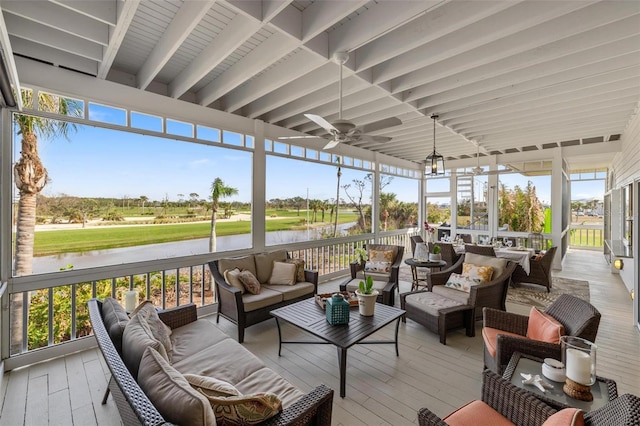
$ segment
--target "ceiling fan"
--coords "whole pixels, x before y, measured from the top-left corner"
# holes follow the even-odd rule
[[[344,52],[334,54],[335,61],[339,63],[340,67],[339,76],[339,113],[338,120],[331,122],[320,116],[315,114],[306,113],[305,116],[328,132],[328,135],[312,136],[300,136],[282,137],[278,139],[320,138],[330,139],[323,149],[331,149],[343,142],[366,141],[371,141],[380,143],[390,141],[391,137],[373,136],[365,133],[372,132],[402,124],[401,120],[395,117],[388,118],[361,126],[357,126],[352,122],[342,118],[342,103],[343,91],[342,87],[343,79],[343,67],[349,57],[348,53]]]

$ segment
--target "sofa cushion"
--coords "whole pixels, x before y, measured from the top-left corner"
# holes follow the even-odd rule
[[[582,410],[575,408],[565,408],[550,416],[541,426],[584,426],[584,413]]]
[[[292,263],[296,265],[297,266],[296,273],[296,281],[299,282],[306,281],[305,274],[305,261],[302,259],[286,259],[285,262],[288,263]]]
[[[242,346],[233,340],[219,342],[173,364],[174,368],[183,374],[187,373],[210,377],[227,382],[235,386],[244,379],[265,366],[262,361]],[[262,389],[263,392],[269,389]]]
[[[300,282],[293,285],[267,285],[263,286],[263,289],[269,289],[281,293],[284,301],[290,300],[309,294],[313,294],[315,287],[312,283],[306,282]]]
[[[373,283],[374,288],[379,291],[380,294],[382,294],[384,287],[388,284],[388,280],[384,278],[381,280],[376,280],[376,277],[373,277],[373,274],[367,274],[367,277],[371,275],[374,280]],[[360,281],[363,281],[363,278],[356,278],[349,281],[346,285],[346,290],[350,292],[355,292],[359,287]]]
[[[452,299],[457,301],[461,304],[469,304],[470,293],[466,292],[440,285],[434,285],[431,291],[435,294]]]
[[[246,289],[241,281],[239,277],[241,272],[239,268],[233,268],[235,269],[225,270],[223,274],[225,281],[231,286],[240,290],[243,295],[246,291]]]
[[[242,394],[249,394],[268,391],[277,395],[280,399],[284,408],[286,408],[300,399],[305,394],[271,369],[264,367],[254,372],[235,385]]]
[[[171,337],[173,348],[173,363],[178,362],[208,347],[225,340],[234,340],[222,331],[207,319],[201,319],[177,328],[173,330]]]
[[[204,395],[209,401],[215,416],[217,424],[224,425],[253,425],[261,423],[282,411],[282,404],[279,398],[275,394],[269,393],[259,393],[255,394],[223,397]]]
[[[366,272],[366,278],[364,271],[360,270],[356,272],[356,279],[358,279],[358,283],[361,280],[365,280],[368,275],[372,277],[374,281],[378,281],[383,282],[386,286],[386,283],[388,283],[390,279],[390,273],[386,273]]]
[[[268,307],[281,302],[284,300],[282,292],[275,291],[269,288],[270,287],[266,285],[261,287],[261,292],[255,295],[250,293],[247,293],[242,296],[243,304],[245,312],[248,312]]]
[[[220,259],[218,262],[218,270],[221,274],[226,270],[230,270],[236,268],[240,269],[241,271],[246,270],[250,271],[255,277],[256,273],[256,269],[254,255],[244,256],[245,257],[230,258]]]
[[[210,377],[187,373],[185,373],[184,377],[191,386],[206,396],[235,396],[240,395],[240,392],[230,383]]]
[[[209,402],[201,393],[191,387],[185,378],[177,371],[157,352],[151,348],[147,348],[143,355],[140,369],[137,377],[139,385],[159,412],[166,420],[175,424],[186,425],[215,425],[215,417]]]
[[[497,338],[498,334],[508,335],[514,337],[523,338],[524,336],[515,333],[509,332],[502,330],[489,327],[483,327],[482,332],[483,340],[486,348],[489,353],[492,357],[495,357],[497,350]]]
[[[452,299],[430,292],[418,292],[420,293],[411,294],[406,296],[405,301],[406,305],[414,307],[432,316],[439,316],[439,312],[443,309],[463,305],[464,304],[456,300]]]
[[[273,285],[292,285],[296,284],[297,265],[289,263],[281,262],[274,262],[272,270],[271,275],[268,280],[268,284]]]
[[[287,258],[287,253],[284,249],[268,253],[255,254],[255,260],[256,270],[255,275],[259,282],[263,284],[268,282],[270,277],[272,274],[273,262],[284,262]]]
[[[549,343],[560,344],[560,339],[565,333],[564,326],[558,321],[550,315],[540,311],[537,307],[532,307],[529,315],[526,338],[537,340]]]
[[[135,315],[126,325],[123,335],[123,360],[133,377],[137,377],[143,355],[146,348],[150,347],[156,350],[164,359],[168,361],[168,356],[162,343],[155,338],[146,320],[144,315]]]
[[[119,353],[122,354],[122,339],[125,327],[129,320],[129,317],[125,309],[119,303],[115,298],[106,298],[103,300],[101,309],[104,325],[114,345]]]
[[[461,407],[443,419],[447,425],[454,426],[463,426],[479,424],[480,420],[482,424],[496,426],[515,425],[490,406],[484,402],[479,400],[475,400]]]
[[[239,278],[242,283],[248,292],[255,295],[260,293],[261,289],[261,285],[257,278],[256,278],[254,274],[247,270],[243,270],[239,275]]]
[[[490,266],[493,268],[493,272],[492,279],[499,277],[505,270],[507,265],[508,260],[507,259],[481,255],[474,253],[465,253],[464,262],[473,264],[478,265],[486,266]]]
[[[150,300],[146,300],[135,309],[131,314],[132,318],[138,315],[143,315],[149,327],[154,338],[160,342],[164,347],[170,363],[172,359],[172,345],[170,337],[172,332],[171,328],[166,325],[159,317],[157,312],[153,304]]]

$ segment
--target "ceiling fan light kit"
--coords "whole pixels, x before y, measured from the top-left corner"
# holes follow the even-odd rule
[[[439,116],[437,114],[433,114],[431,117],[433,120],[433,152],[426,157],[426,167],[425,174],[428,176],[437,176],[445,174],[444,157],[436,151],[436,121]]]

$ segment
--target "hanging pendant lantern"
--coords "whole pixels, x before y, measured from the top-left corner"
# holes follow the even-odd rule
[[[426,165],[425,174],[428,176],[437,176],[445,174],[444,161],[444,157],[436,152],[436,120],[439,116],[437,114],[433,114],[431,117],[433,120],[433,152],[426,157]]]

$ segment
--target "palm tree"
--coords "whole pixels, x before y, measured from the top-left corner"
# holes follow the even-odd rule
[[[148,197],[143,195],[139,197],[140,203],[141,201],[142,209],[142,215],[144,215],[144,206],[147,201],[148,203]]]
[[[209,252],[216,252],[216,221],[220,198],[227,197],[238,194],[237,188],[226,186],[224,182],[219,178],[215,178],[211,185],[212,214],[211,219],[211,229],[209,245]]]
[[[14,167],[14,180],[19,193],[16,233],[15,262],[15,275],[27,275],[32,273],[34,235],[36,219],[36,203],[38,195],[48,182],[47,172],[38,155],[38,135],[44,139],[54,138],[61,135],[68,140],[69,131],[76,128],[74,123],[21,114],[17,114],[14,121],[18,127],[18,134],[22,135],[21,148],[21,155]],[[40,110],[65,116],[79,116],[81,111],[77,102],[53,95],[40,92],[38,96],[38,106]],[[22,90],[23,103],[26,108],[34,108],[33,91]]]

